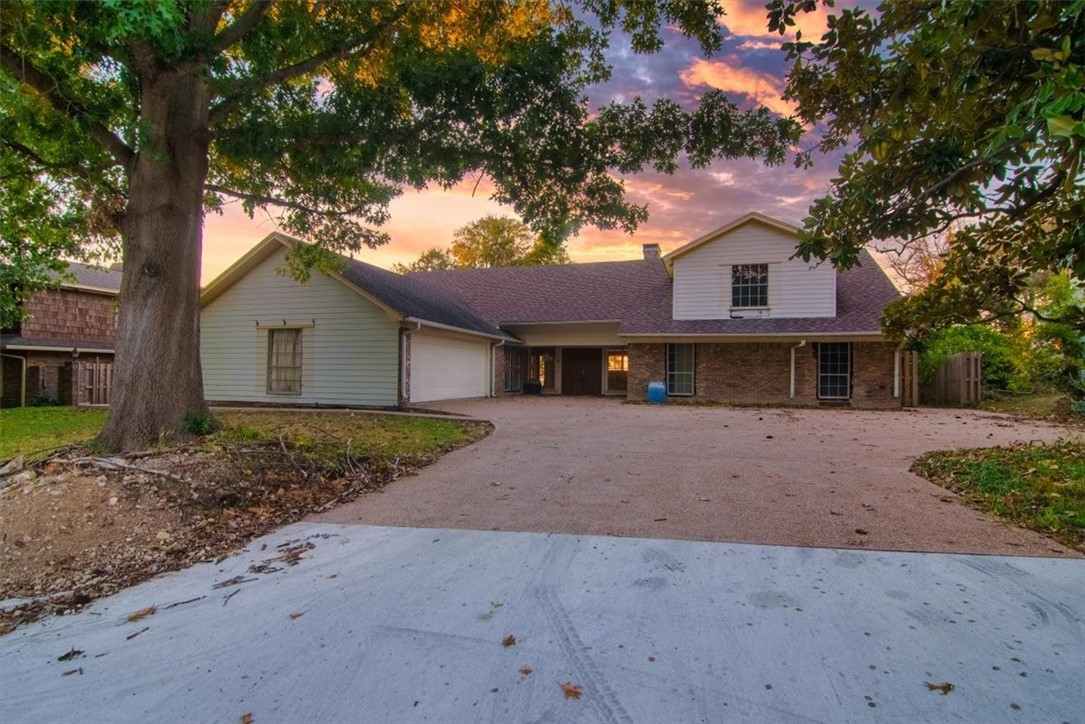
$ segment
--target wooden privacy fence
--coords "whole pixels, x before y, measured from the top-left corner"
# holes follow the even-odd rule
[[[931,405],[968,406],[977,404],[982,398],[981,367],[981,354],[977,352],[955,354],[936,370],[932,379],[920,384],[919,399],[921,403]]]
[[[917,407],[920,402],[919,392],[920,388],[919,379],[919,353],[915,351],[902,351],[901,356],[901,384],[902,406],[907,407]]]
[[[113,371],[113,363],[95,362],[83,362],[82,367],[82,376],[83,388],[81,398],[81,404],[100,405],[108,405],[110,401]]]

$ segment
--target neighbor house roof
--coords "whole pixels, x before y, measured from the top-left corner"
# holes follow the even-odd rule
[[[74,276],[74,281],[62,280],[60,287],[116,294],[121,289],[122,270],[110,268],[102,269],[75,262],[68,262],[68,272]]]

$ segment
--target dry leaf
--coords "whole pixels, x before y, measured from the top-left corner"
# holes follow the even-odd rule
[[[149,616],[154,615],[157,611],[156,606],[150,606],[128,615],[126,620],[129,622],[135,622]]]
[[[561,686],[566,699],[574,699],[578,700],[582,697],[581,687],[571,682],[567,682]]]
[[[335,579],[337,576],[338,575],[334,573],[326,576],[326,579]]]
[[[291,619],[295,619],[299,618],[304,615],[303,612],[298,612],[296,611],[289,614],[289,618]]]
[[[240,724],[253,724],[253,715],[250,713],[246,713],[241,715],[240,720]]]
[[[126,636],[126,640],[130,640],[151,629],[149,627],[145,627],[141,629]]]
[[[84,654],[84,651],[73,648],[66,653],[58,657],[58,661],[64,662],[72,660]]]
[[[707,497],[698,495],[696,499],[700,502],[711,502],[711,499]]]
[[[533,668],[529,665],[524,664],[519,670],[519,673],[525,676],[529,675],[533,673]]]
[[[933,684],[929,682],[925,682],[925,684],[930,691],[940,691],[942,695],[947,695],[956,688],[952,683],[944,682],[937,684]]]
[[[83,674],[82,666],[78,668],[69,670],[62,672],[62,676],[69,676],[77,673],[81,675]]]
[[[502,647],[508,647],[516,645],[517,641],[516,637],[513,635],[507,635],[501,642]]]
[[[855,533],[859,535],[868,535],[869,533],[870,532],[866,530],[861,528],[855,528]]]

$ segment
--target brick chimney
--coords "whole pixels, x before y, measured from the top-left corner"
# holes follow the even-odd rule
[[[658,243],[647,243],[642,246],[644,260],[659,259],[661,256],[661,250]]]

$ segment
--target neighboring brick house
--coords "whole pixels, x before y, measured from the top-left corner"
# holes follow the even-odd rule
[[[859,267],[845,272],[793,258],[798,227],[752,212],[662,257],[658,245],[645,245],[643,260],[619,262],[423,272],[399,275],[350,259],[343,274],[315,274],[307,286],[276,274],[291,239],[274,233],[203,291],[201,316],[204,380],[209,400],[391,406],[436,400],[530,392],[572,395],[611,395],[644,401],[650,380],[663,382],[671,400],[753,404],[900,406],[901,345],[882,336],[880,312],[900,295],[872,257],[863,251]]]
[[[117,321],[117,299],[121,282],[121,271],[114,269],[102,270],[71,262],[68,269],[75,281],[64,281],[58,289],[35,292],[24,303],[25,318],[0,334],[0,352],[2,363],[2,387],[0,407],[13,407],[37,401],[54,401],[63,404],[108,404]]]

